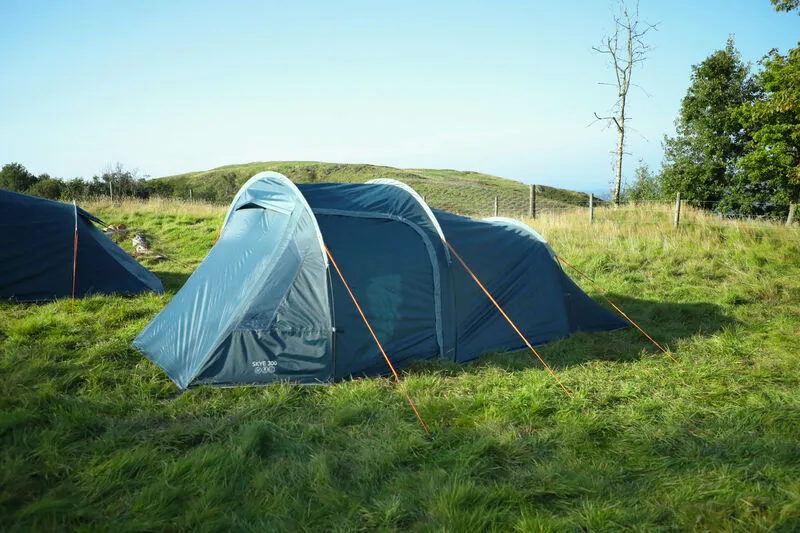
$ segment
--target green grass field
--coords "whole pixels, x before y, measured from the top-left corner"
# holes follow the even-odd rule
[[[541,347],[540,353],[576,396],[570,400],[529,353],[491,354],[472,364],[427,363],[408,369],[401,374],[435,438],[428,442],[399,390],[389,378],[359,379],[323,387],[199,388],[181,394],[157,367],[131,348],[129,342],[168,301],[210,249],[224,213],[224,207],[158,201],[114,206],[100,203],[83,206],[106,220],[145,232],[165,261],[144,263],[165,282],[165,296],[93,297],[78,301],[73,314],[68,300],[36,305],[0,304],[0,529],[11,531],[464,531],[800,531],[800,231],[766,224],[722,222],[687,209],[680,229],[671,227],[669,209],[598,209],[593,226],[582,211],[530,221],[562,256],[598,280],[612,298],[682,362],[677,367],[634,330],[576,336]],[[578,280],[591,296],[599,296],[592,285]]]

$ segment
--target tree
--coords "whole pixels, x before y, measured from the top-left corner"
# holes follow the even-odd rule
[[[696,205],[707,206],[722,201],[738,178],[737,172],[741,172],[738,162],[750,137],[735,112],[742,105],[753,102],[762,93],[758,83],[751,77],[749,66],[742,61],[733,39],[729,38],[724,50],[716,51],[698,65],[692,67],[691,84],[682,102],[679,116],[676,120],[676,135],[673,139],[665,136],[663,145],[665,153],[660,180],[663,191],[667,197],[681,191],[683,198]]]
[[[3,166],[0,172],[0,188],[18,192],[25,192],[33,185],[37,182],[36,176],[30,172],[22,165],[18,163],[10,163]]]
[[[640,162],[640,166],[635,169],[635,178],[634,183],[625,187],[622,195],[624,200],[628,202],[640,202],[657,201],[662,199],[661,187],[657,176],[653,174],[648,166]]]
[[[100,194],[109,194],[113,193],[113,197],[137,196],[135,197],[147,196],[145,180],[137,175],[137,171],[126,170],[121,163],[117,162],[113,167],[108,166],[99,178],[99,182],[104,183],[104,191]]]
[[[65,185],[61,180],[51,178],[46,175],[42,175],[38,181],[28,190],[28,193],[37,196],[54,200],[60,199],[62,194],[66,189]]]
[[[771,2],[776,11],[780,11],[789,12],[800,7],[800,0],[771,0]],[[800,15],[800,11],[798,14]]]
[[[640,21],[638,0],[631,11],[623,0],[619,0],[618,6],[619,11],[614,17],[614,29],[613,33],[605,37],[601,45],[592,49],[597,52],[609,56],[611,65],[615,74],[618,99],[614,106],[614,115],[602,117],[595,112],[595,117],[599,120],[604,120],[615,125],[618,135],[615,169],[616,173],[615,184],[613,192],[613,203],[619,203],[622,185],[622,168],[626,130],[626,120],[629,119],[627,107],[628,94],[631,84],[632,71],[634,66],[643,62],[650,48],[646,43],[644,39],[647,33],[657,27]]]
[[[743,104],[737,111],[737,116],[751,133],[751,138],[745,147],[745,151],[740,161],[740,166],[743,170],[737,190],[758,191],[766,211],[785,214],[789,203],[800,202],[800,47],[789,50],[784,56],[774,49],[761,61],[763,68],[758,77],[764,88],[763,96],[754,102]],[[746,196],[742,202],[750,200]]]
[[[89,194],[89,184],[81,178],[77,177],[64,182],[64,188],[62,192],[62,197],[67,200],[78,199],[85,199]]]

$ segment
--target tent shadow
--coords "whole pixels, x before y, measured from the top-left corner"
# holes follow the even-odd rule
[[[698,335],[712,335],[727,326],[735,324],[736,320],[726,314],[721,306],[709,303],[675,303],[646,300],[608,293],[609,298],[657,342],[667,350],[676,340]],[[530,339],[543,359],[554,369],[578,365],[591,361],[625,362],[637,360],[649,355],[660,355],[667,357],[639,331],[632,326],[628,328],[609,332],[579,333],[538,346],[535,339]],[[488,353],[473,361],[462,365],[439,361],[429,361],[414,363],[405,369],[409,373],[423,373],[433,370],[456,374],[475,371],[485,367],[497,367],[509,371],[541,367],[541,363],[526,349],[500,353]],[[600,303],[616,313],[605,301]]]

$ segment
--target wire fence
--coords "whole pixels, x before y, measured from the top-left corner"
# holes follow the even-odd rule
[[[431,207],[475,218],[502,217],[525,219],[568,217],[573,218],[585,217],[588,223],[607,221],[627,223],[662,225],[670,221],[676,226],[682,223],[720,221],[755,222],[795,227],[800,220],[800,211],[793,204],[768,204],[770,212],[755,214],[719,209],[719,202],[678,200],[671,202],[646,201],[625,203],[617,206],[605,200],[573,192],[567,197],[559,199],[554,197],[560,190],[537,186],[528,187],[467,189],[455,187],[430,188],[421,195]],[[115,205],[122,201],[129,202],[178,201],[198,207],[227,206],[229,202],[203,198],[190,189],[185,198],[163,198],[156,196],[146,199],[118,196],[113,199]],[[102,203],[111,200],[107,194],[85,198],[91,203]]]
[[[535,219],[541,217],[575,216],[583,212],[589,221],[613,219],[623,222],[625,218],[622,213],[634,209],[640,214],[653,214],[653,221],[637,220],[638,224],[662,224],[668,210],[674,218],[674,225],[680,225],[681,214],[693,217],[701,216],[704,221],[715,220],[719,221],[762,222],[789,226],[800,221],[800,212],[795,204],[761,204],[756,207],[765,212],[755,214],[737,210],[720,208],[720,202],[704,201],[688,201],[676,198],[675,202],[654,201],[626,202],[619,205],[589,195],[583,200],[571,199],[569,203],[518,191],[507,191],[500,195],[473,199],[472,205],[464,212],[452,208],[452,202],[439,197],[425,198],[431,207],[438,208],[477,218],[500,217]]]

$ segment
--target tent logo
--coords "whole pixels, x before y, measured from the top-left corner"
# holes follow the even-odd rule
[[[251,364],[254,369],[255,374],[275,374],[277,366],[277,361],[253,361]]]

